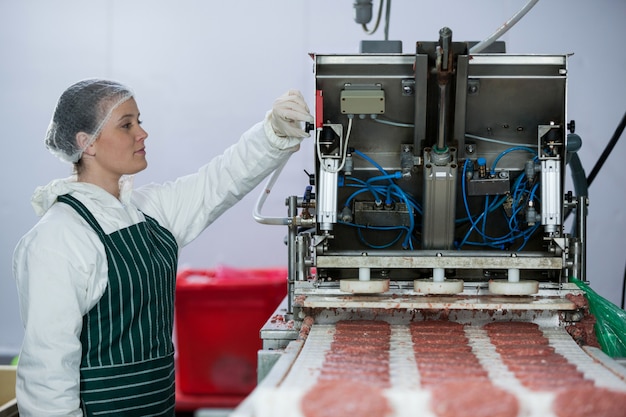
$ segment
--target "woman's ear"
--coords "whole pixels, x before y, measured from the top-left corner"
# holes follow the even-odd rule
[[[95,151],[93,148],[93,143],[90,143],[91,137],[92,136],[84,132],[78,132],[76,136],[77,146],[78,144],[79,148],[84,150],[83,153],[88,155],[93,156],[95,155]]]

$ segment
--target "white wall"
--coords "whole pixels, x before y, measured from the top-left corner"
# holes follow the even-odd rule
[[[149,168],[138,176],[137,183],[166,180],[191,172],[236,140],[244,129],[261,119],[276,97],[291,87],[301,89],[312,105],[314,78],[309,53],[355,53],[365,34],[353,21],[352,0],[232,0],[220,2],[197,0],[1,0],[0,7],[0,117],[2,153],[1,175],[4,181],[0,204],[2,231],[0,235],[0,355],[18,352],[22,336],[15,287],[11,272],[11,255],[18,238],[38,221],[28,203],[33,189],[52,179],[69,174],[71,168],[49,155],[42,142],[56,99],[67,86],[80,79],[97,76],[116,79],[134,87],[148,137]],[[503,37],[510,53],[574,53],[569,62],[569,119],[575,119],[584,142],[581,157],[589,173],[626,109],[625,57],[622,46],[625,35],[626,2],[622,0],[542,0],[519,24]],[[412,52],[416,40],[436,40],[441,26],[453,28],[455,40],[482,40],[525,4],[525,0],[456,0],[438,1],[394,0],[392,6],[390,38],[402,40],[406,54]],[[278,266],[286,263],[286,251],[282,242],[287,229],[255,224],[250,215],[259,190],[254,191],[182,252],[180,264],[203,268],[224,264],[245,267]],[[620,239],[626,231],[624,209],[625,195],[620,164],[626,153],[626,138],[618,145],[591,188],[588,276],[596,290],[618,304],[625,259]],[[302,193],[306,180],[303,169],[312,170],[312,152],[306,147],[291,160],[269,199],[265,214],[284,216],[283,197]],[[382,39],[382,29],[371,39]]]

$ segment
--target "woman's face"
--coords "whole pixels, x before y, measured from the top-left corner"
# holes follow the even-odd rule
[[[93,154],[100,174],[118,176],[135,174],[147,168],[146,152],[144,142],[148,135],[141,125],[138,108],[134,98],[130,98],[115,109],[103,128],[99,136],[93,144]]]

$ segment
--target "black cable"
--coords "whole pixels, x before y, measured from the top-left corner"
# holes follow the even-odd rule
[[[626,268],[625,268],[621,294],[621,308],[624,309],[625,309],[626,304],[625,306],[626,288]]]
[[[370,30],[367,28],[367,24],[363,23],[362,26],[363,30],[367,33],[366,34],[370,35],[374,34],[377,30],[379,26],[381,20],[382,12],[383,5],[385,0],[379,0],[379,6],[376,21],[374,28]]]
[[[610,154],[617,143],[623,132],[626,126],[626,113],[625,113],[620,123],[617,127],[611,139],[607,145],[604,151],[596,163],[591,172],[587,178],[587,183],[589,187],[597,175]]]
[[[385,18],[384,39],[385,41],[389,40],[389,34],[390,16],[391,4],[391,0],[387,0],[386,7]]]
[[[604,151],[596,163],[591,172],[587,178],[587,187],[589,187],[592,183],[615,146],[620,138],[626,126],[626,112],[621,121],[618,125],[611,139],[607,145]],[[626,301],[626,268],[625,268],[621,294],[621,308],[624,309]]]

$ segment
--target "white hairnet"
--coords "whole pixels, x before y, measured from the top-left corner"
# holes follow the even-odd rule
[[[59,99],[55,108],[54,113],[46,134],[45,143],[47,147],[54,155],[67,162],[76,163],[81,157],[84,150],[95,141],[115,108],[133,96],[133,91],[118,82],[99,79],[88,79],[76,83],[65,90]],[[84,132],[90,135],[90,140],[81,147],[77,142],[76,136],[80,132]]]

